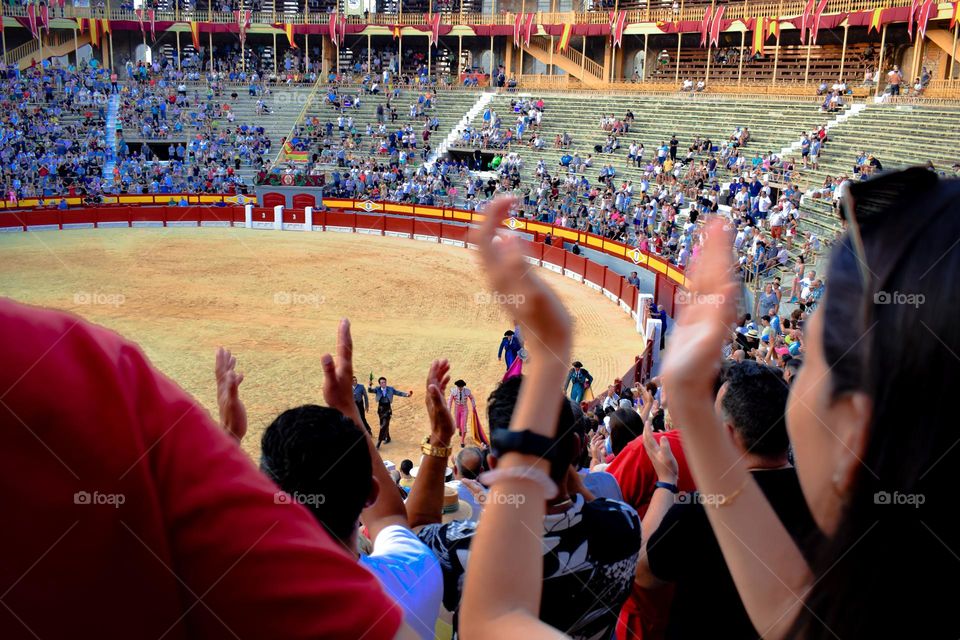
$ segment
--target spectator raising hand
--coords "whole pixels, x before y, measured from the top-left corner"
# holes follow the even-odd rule
[[[244,374],[236,372],[236,359],[229,350],[219,347],[216,356],[215,373],[217,384],[217,396],[220,424],[224,431],[233,436],[238,441],[242,441],[247,431],[247,415],[245,407],[239,396],[239,386],[244,378]]]
[[[467,573],[462,605],[460,631],[465,639],[497,637],[551,638],[562,637],[562,633],[538,620],[542,586],[542,523],[545,512],[545,499],[552,496],[548,445],[541,456],[532,454],[530,449],[504,447],[496,470],[485,478],[491,486],[483,519],[471,551],[471,570]],[[492,287],[518,303],[508,310],[524,329],[530,361],[510,425],[510,433],[529,442],[543,442],[555,439],[561,403],[544,399],[554,399],[564,377],[571,347],[571,323],[568,313],[554,292],[527,266],[517,243],[507,236],[495,242],[497,231],[516,202],[513,198],[496,198],[486,209],[486,219],[480,228],[472,232],[471,241],[479,247],[481,260]]]

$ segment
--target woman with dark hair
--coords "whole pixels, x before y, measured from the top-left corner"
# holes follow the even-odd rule
[[[644,424],[643,418],[634,410],[622,408],[615,411],[609,415],[609,437],[611,453],[615,455],[620,453],[632,440],[642,435]]]
[[[960,181],[939,181],[931,171],[913,169],[852,186],[843,201],[848,230],[832,255],[824,300],[806,325],[803,367],[792,384],[786,416],[802,490],[822,535],[801,549],[790,537],[720,429],[710,390],[720,364],[715,356],[735,311],[729,242],[720,222],[711,225],[702,259],[692,275],[693,304],[683,309],[662,372],[673,419],[684,430],[684,450],[701,492],[724,497],[706,512],[746,609],[758,633],[766,638],[958,637],[960,620],[955,611],[960,592],[955,576],[960,565],[960,532],[955,515],[955,470],[960,462],[954,396],[947,388],[960,370],[960,328],[954,320],[960,309],[957,280],[960,269],[958,198]]]

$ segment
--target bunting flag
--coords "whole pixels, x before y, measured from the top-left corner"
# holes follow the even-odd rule
[[[705,8],[705,14],[700,26],[701,41],[700,44],[701,47],[706,47],[710,31],[711,17],[712,19],[713,4]],[[811,3],[814,0],[810,0]]]
[[[99,25],[97,19],[90,18],[88,23],[90,34],[90,42],[91,46],[98,48],[100,47],[100,40]]]
[[[440,13],[434,13],[431,19],[430,44],[432,46],[437,46],[439,42],[439,33],[441,16]]]
[[[48,7],[46,4],[40,6],[40,20],[43,27],[48,35],[50,31],[50,21]]]
[[[241,45],[245,44],[246,33],[250,26],[251,14],[250,10],[234,10],[234,18],[238,28]]]
[[[84,32],[85,24],[86,20],[83,18],[78,18],[76,19],[79,35],[82,35]]]
[[[193,46],[199,53],[200,47],[200,26],[199,22],[193,21],[189,23],[192,39]]]
[[[535,18],[535,13],[530,13],[527,17],[524,28],[524,42],[525,46],[529,46],[532,35]]]
[[[144,11],[141,7],[140,9],[135,9],[134,11],[141,30],[142,35],[145,37],[145,26],[143,18],[144,18]]]
[[[806,44],[806,37],[808,29],[810,25],[810,20],[813,14],[815,7],[815,0],[808,0],[801,15],[800,38],[801,44]]]
[[[518,14],[515,16],[513,34],[514,44],[515,48],[520,46],[521,27],[523,20],[523,14]]]
[[[925,36],[929,20],[932,12],[936,10],[936,3],[932,0],[925,0],[918,15],[918,28],[919,36],[922,40]]]
[[[284,152],[287,160],[293,161],[306,162],[308,158],[308,151],[299,151],[295,149],[289,141],[284,143]]]
[[[338,34],[338,17],[336,13],[331,13],[330,15],[328,27],[329,36],[333,44],[333,46],[339,48]]]
[[[911,0],[910,11],[908,17],[908,33],[912,39],[913,33],[913,24],[915,15],[921,3],[921,0]]]
[[[811,43],[816,44],[818,35],[821,17],[825,10],[828,0],[821,0],[818,4],[815,12],[811,29]]]
[[[951,5],[950,21],[949,26],[950,30],[954,28],[957,22],[958,18],[958,8],[960,8],[960,2],[953,2]]]
[[[778,15],[777,17],[769,19],[769,22],[767,32],[767,38],[773,36],[778,42],[780,37],[780,18]]]
[[[561,53],[565,51],[569,44],[572,32],[572,24],[568,22],[569,23],[564,23],[563,28],[557,46],[557,52]]]
[[[763,54],[764,52],[764,44],[767,34],[767,18],[757,17],[754,25],[751,50],[752,55]]]
[[[626,25],[626,21],[627,15],[626,11],[619,11],[611,14],[611,31],[614,49],[618,46],[622,48],[622,41]]]
[[[30,31],[34,39],[39,39],[39,33],[37,24],[36,5],[32,3],[28,4],[26,9]]]
[[[883,8],[876,8],[871,12],[871,16],[870,23],[868,29],[868,34],[874,31],[879,32],[882,24],[882,14],[884,10]]]
[[[345,42],[346,36],[347,19],[345,15],[340,15],[338,21],[338,26],[339,32],[338,43],[342,44]]]
[[[295,49],[299,48],[296,43],[294,37],[294,24],[287,23],[283,25],[283,29],[286,34],[290,47]]]
[[[57,0],[57,5],[58,3],[59,8],[64,9],[65,5],[65,0]]]
[[[401,37],[402,26],[399,24],[395,24],[392,29],[392,33],[395,40]]]
[[[722,17],[725,11],[725,5],[721,5],[716,9],[711,30],[711,44],[715,47],[719,45],[719,39],[722,28]],[[821,0],[825,3],[828,0]]]
[[[148,9],[148,15],[150,23],[151,37],[153,41],[156,41],[156,35],[155,31],[156,25],[156,14],[154,9]]]

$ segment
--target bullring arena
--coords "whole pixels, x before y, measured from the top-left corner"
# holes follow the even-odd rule
[[[425,375],[433,358],[449,358],[454,378],[464,377],[475,394],[483,421],[486,397],[503,374],[504,365],[495,358],[502,331],[513,326],[478,273],[471,250],[439,243],[353,233],[169,227],[165,228],[111,228],[0,234],[0,294],[31,304],[66,310],[109,328],[141,345],[151,361],[217,416],[213,363],[217,346],[231,348],[246,376],[240,391],[250,414],[250,432],[243,445],[254,460],[259,456],[259,434],[282,410],[305,403],[322,403],[320,355],[333,350],[338,319],[351,318],[355,345],[355,374],[364,383],[383,375],[400,390],[414,390],[413,398],[397,400],[391,425],[392,443],[382,449],[385,460],[419,459],[419,441],[429,426],[423,401]],[[644,346],[633,319],[602,294],[574,280],[541,268],[542,275],[556,288],[575,320],[574,353],[600,381],[613,380],[629,369]],[[376,411],[373,405],[367,417],[376,432]]]

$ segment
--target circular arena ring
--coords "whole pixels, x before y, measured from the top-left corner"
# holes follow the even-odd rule
[[[351,318],[355,343],[355,373],[361,382],[384,375],[397,389],[414,390],[414,398],[397,400],[391,427],[393,442],[382,449],[386,460],[417,459],[418,443],[428,426],[423,400],[425,374],[433,358],[449,358],[453,378],[464,378],[475,393],[481,416],[485,416],[485,399],[505,371],[496,356],[502,332],[513,325],[499,305],[498,293],[489,290],[466,245],[468,225],[482,216],[467,211],[398,204],[326,200],[327,211],[246,206],[103,206],[95,208],[0,210],[0,242],[0,294],[21,301],[70,311],[115,330],[141,345],[153,362],[216,415],[213,362],[218,345],[232,349],[246,378],[240,390],[250,413],[250,431],[244,447],[255,456],[261,432],[282,409],[308,402],[322,402],[320,354],[332,351],[338,319]],[[673,297],[684,276],[670,267],[672,278],[633,249],[581,233],[516,219],[506,226],[522,237],[528,261],[557,289],[575,319],[574,357],[584,362],[602,388],[616,378],[643,379],[650,371],[654,351],[637,327],[646,327],[649,296],[625,281],[630,270],[641,273],[641,285],[672,313]],[[581,243],[584,253],[579,257],[557,245],[560,237]],[[376,430],[376,411],[371,409],[366,418]],[[547,232],[554,234],[553,247],[541,241]],[[42,233],[63,228],[71,233]]]

